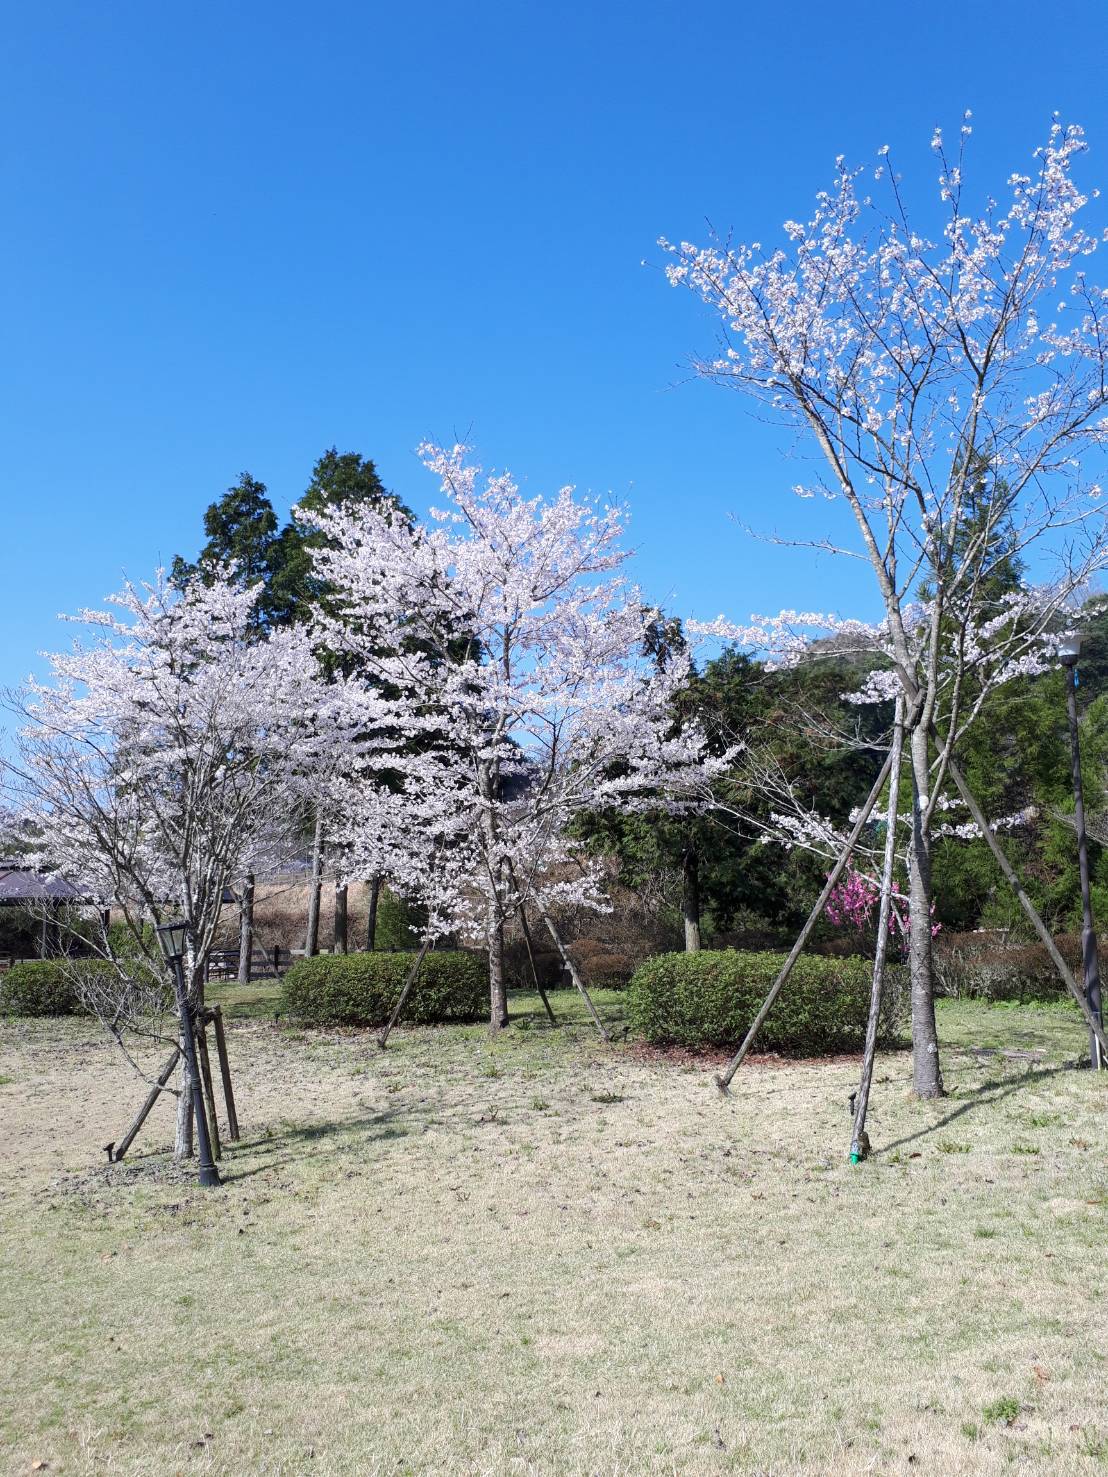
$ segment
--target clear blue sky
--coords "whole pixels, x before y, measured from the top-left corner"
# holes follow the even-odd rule
[[[20,680],[41,648],[66,642],[55,618],[199,545],[201,511],[245,468],[266,482],[281,514],[303,489],[313,460],[330,444],[373,457],[385,482],[421,510],[435,488],[412,454],[421,439],[471,437],[486,463],[510,467],[535,490],[571,482],[630,501],[640,581],[682,614],[745,616],[791,604],[860,613],[855,567],[751,543],[728,516],[787,532],[812,507],[792,499],[788,439],[750,417],[738,398],[683,375],[690,353],[714,343],[714,327],[689,296],[664,286],[656,236],[702,238],[705,219],[764,241],[783,218],[805,212],[839,152],[862,161],[889,142],[905,171],[932,185],[931,129],[974,109],[976,167],[997,183],[1025,161],[1056,108],[1087,127],[1093,149],[1086,175],[1108,185],[1108,15],[1101,0],[1075,0],[1057,24],[1025,1],[694,7],[659,2],[578,4],[143,3],[8,5],[0,95],[4,206],[2,293],[7,346],[0,368],[0,684]]]

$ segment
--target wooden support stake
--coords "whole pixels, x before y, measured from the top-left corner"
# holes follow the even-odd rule
[[[1102,1052],[1108,1055],[1108,1042],[1104,1029],[1089,1006],[1086,996],[1056,945],[1052,935],[1033,904],[971,791],[959,766],[951,756],[948,767],[949,772],[973,819],[981,831],[997,863],[1038,935],[1060,976],[1078,1005],[1092,1035],[1098,1042]]]
[[[519,908],[519,914],[531,971],[536,989],[540,996],[551,1024],[557,1026],[558,1022],[554,1014],[545,990],[538,977],[529,925],[527,919],[525,908],[521,901]]]
[[[861,809],[843,849],[829,874],[823,889],[736,1055],[731,1060],[725,1073],[716,1076],[715,1081],[721,1092],[727,1093],[732,1079],[744,1060],[790,974],[852,854],[855,846],[880,796],[891,767],[892,755],[891,750],[885,760],[876,782]]]
[[[213,1083],[206,1037],[206,1030],[203,1016],[198,1014],[195,1024],[195,1037],[198,1050],[197,1053],[203,1088],[203,1096],[206,1101],[209,1120],[209,1127],[213,1156],[215,1160],[221,1159],[221,1148]]]
[[[904,732],[903,722],[904,698],[897,696],[892,744],[886,829],[878,923],[869,1012],[864,1047],[861,1080],[855,1100],[855,1113],[850,1155],[851,1163],[858,1164],[869,1153],[865,1126],[872,1078],[887,956],[896,852],[895,848]]]
[[[425,940],[407,977],[395,1007],[389,1019],[378,1038],[378,1044],[381,1049],[385,1048],[390,1034],[398,1020],[430,946],[429,941]]]
[[[235,1143],[241,1138],[234,1096],[221,1007],[217,1004],[211,1011],[214,1026],[217,1051],[228,1123],[230,1140]]]
[[[591,1016],[602,1038],[606,1043],[610,1043],[610,1038],[601,1020],[594,1004],[576,966],[566,950],[560,935],[554,925],[548,911],[536,893],[535,904],[557,948],[565,966],[569,971],[574,984],[584,999]]]
[[[116,1162],[121,1161],[132,1143],[161,1093],[166,1086],[180,1056],[180,1047],[175,1045],[169,1058],[126,1134],[114,1148],[114,1154],[108,1155]]]

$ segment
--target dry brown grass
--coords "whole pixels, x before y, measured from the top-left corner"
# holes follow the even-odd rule
[[[1108,1344],[1101,1279],[1108,1213],[1106,1081],[1058,1065],[1081,1050],[1081,1031],[1058,1013],[995,1012],[961,1003],[943,1016],[956,1039],[1014,1039],[1032,1058],[948,1054],[949,1100],[933,1106],[911,1101],[906,1056],[881,1057],[870,1130],[879,1155],[857,1170],[846,1162],[851,1061],[743,1069],[733,1100],[720,1100],[706,1071],[604,1050],[578,1025],[553,1034],[534,1021],[492,1045],[475,1029],[403,1032],[384,1056],[362,1035],[289,1033],[259,1019],[235,1021],[231,1035],[246,1140],[224,1158],[225,1188],[203,1193],[165,1161],[171,1115],[162,1108],[131,1163],[108,1169],[99,1146],[119,1133],[137,1089],[112,1049],[80,1022],[5,1024],[0,1059],[3,1148],[0,1469],[20,1474],[45,1461],[51,1473],[902,1473],[1104,1473],[1108,1447],[1103,1388]]]

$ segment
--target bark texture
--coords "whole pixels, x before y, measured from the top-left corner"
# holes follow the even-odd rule
[[[255,878],[253,873],[246,875],[244,880],[240,910],[240,945],[238,971],[238,982],[247,983],[251,980],[253,943]]]
[[[911,735],[912,787],[912,842],[910,852],[910,896],[909,949],[911,988],[913,1059],[913,1090],[919,1098],[937,1098],[944,1094],[940,1064],[935,1009],[932,963],[932,933],[931,836],[923,818],[928,796],[930,754],[927,731],[922,725],[916,727]]]
[[[697,952],[701,950],[701,920],[698,853],[691,843],[685,847],[683,855],[683,882],[682,893],[685,945],[686,952]]]
[[[313,838],[305,950],[306,957],[314,957],[318,952],[322,872],[323,834],[322,817],[317,815],[314,829]]]
[[[336,884],[334,898],[333,951],[337,954],[346,954],[348,950],[348,892],[346,884],[340,885]]]

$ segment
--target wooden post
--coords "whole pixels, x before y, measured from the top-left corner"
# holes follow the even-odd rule
[[[175,1045],[172,1053],[123,1139],[114,1148],[114,1154],[109,1156],[116,1162],[121,1161],[153,1107],[159,1096],[166,1086],[180,1056],[180,1047]]]
[[[348,885],[335,883],[334,898],[333,953],[346,954],[348,950]]]
[[[521,901],[519,908],[519,914],[530,967],[536,989],[540,996],[551,1024],[556,1026],[558,1022],[554,1014],[545,990],[538,977],[530,931],[524,906]]]
[[[880,795],[891,768],[892,756],[891,750],[885,760],[877,780],[859,813],[854,826],[843,849],[829,874],[823,889],[736,1055],[732,1059],[725,1073],[716,1076],[715,1081],[721,1092],[727,1093],[732,1079],[748,1053],[757,1035],[788,978],[844,869]]]
[[[280,945],[275,945],[272,952],[273,970],[275,977],[279,977],[280,967]]]
[[[385,1048],[390,1034],[397,1022],[418,974],[430,945],[429,941],[425,940],[407,977],[395,1007],[389,1019],[378,1038],[378,1044],[381,1049]]]
[[[971,791],[959,766],[951,756],[948,768],[953,780],[1003,874],[1014,892],[1021,907],[1031,922],[1063,981],[1078,1005],[1089,1029],[1102,1051],[1108,1056],[1108,1040],[1103,1027],[1091,1009],[1085,994],[1054,942],[1053,936],[1036,909],[1003,850]]]
[[[203,1096],[206,1101],[213,1155],[216,1160],[221,1159],[221,1147],[214,1090],[207,1044],[204,1017],[203,1013],[198,1013],[195,1022],[195,1032],[198,1059],[203,1087]]]
[[[878,923],[869,1012],[864,1047],[861,1081],[855,1101],[855,1114],[850,1155],[851,1162],[857,1164],[868,1154],[868,1142],[865,1127],[874,1063],[888,942],[896,851],[895,850],[904,731],[903,726],[904,698],[897,696],[892,745],[886,829]]]
[[[221,1006],[217,1005],[211,1011],[215,1031],[216,1045],[228,1122],[230,1140],[235,1143],[241,1138],[232,1084]]]
[[[535,904],[558,950],[564,965],[568,970],[575,985],[585,1002],[591,1016],[604,1042],[610,1042],[610,1038],[601,1020],[594,1004],[575,964],[569,955],[557,930],[549,914],[537,892],[534,896]]]
[[[255,878],[253,873],[248,873],[244,880],[240,908],[240,937],[238,971],[238,983],[249,983],[252,971]]]

